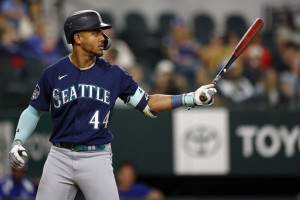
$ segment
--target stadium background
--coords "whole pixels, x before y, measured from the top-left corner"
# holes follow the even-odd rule
[[[134,55],[134,62],[143,72],[143,79],[140,83],[151,92],[156,91],[156,77],[159,70],[158,63],[163,59],[172,60],[166,52],[167,46],[163,41],[172,28],[172,18],[176,16],[179,22],[190,28],[202,49],[211,43],[213,37],[233,33],[239,38],[258,16],[265,20],[265,26],[262,31],[262,45],[270,50],[272,57],[271,66],[267,66],[268,70],[263,70],[264,75],[273,70],[277,75],[277,86],[281,98],[274,104],[263,95],[258,97],[254,95],[244,100],[230,99],[225,93],[218,95],[216,105],[210,108],[179,109],[175,111],[160,114],[158,120],[152,120],[118,102],[111,125],[115,138],[112,145],[114,154],[114,168],[124,161],[130,161],[137,166],[139,180],[163,191],[167,199],[273,199],[296,200],[299,192],[300,161],[299,154],[300,145],[299,108],[299,95],[288,96],[281,85],[285,71],[294,71],[280,62],[279,40],[280,36],[295,46],[299,46],[300,14],[300,1],[266,0],[245,1],[237,0],[184,0],[150,0],[114,0],[90,1],[68,0],[60,1],[49,0],[41,1],[42,13],[46,20],[47,27],[45,35],[53,37],[60,53],[38,58],[34,51],[30,54],[21,53],[32,49],[16,51],[1,45],[0,91],[0,130],[1,136],[0,175],[4,177],[9,171],[7,153],[12,140],[19,115],[27,106],[32,92],[42,70],[58,55],[66,55],[71,48],[65,44],[62,29],[63,21],[68,14],[76,10],[85,9],[93,9],[99,11],[105,21],[112,23],[116,38],[126,42]],[[46,114],[41,119],[35,132],[25,144],[30,156],[28,174],[34,180],[41,175],[43,165],[50,147],[48,140],[51,129],[50,115]],[[194,90],[198,84],[206,83],[212,80],[208,74],[205,80],[187,81],[186,87],[175,90],[187,92]],[[296,92],[299,87],[299,72],[296,76]],[[240,58],[244,70],[246,68],[246,58]],[[125,65],[126,69],[131,72],[134,67]],[[20,46],[21,39],[12,42]],[[0,33],[2,45],[5,38]],[[183,77],[190,76],[182,72]],[[77,199],[83,199],[79,193]],[[31,1],[22,1],[29,4]]]

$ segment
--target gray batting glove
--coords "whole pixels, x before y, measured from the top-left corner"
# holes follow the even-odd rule
[[[28,156],[25,149],[22,145],[22,142],[18,140],[17,140],[12,143],[11,148],[9,152],[9,158],[10,166],[16,169],[22,169],[24,166],[25,162],[22,156],[26,157]]]
[[[194,97],[194,101],[196,105],[202,105],[210,103],[211,99],[212,101],[213,95],[218,91],[213,87],[216,85],[212,84],[208,84],[210,85],[206,85],[202,86],[195,91]],[[202,102],[200,99],[200,95],[205,95],[206,99],[206,101]]]

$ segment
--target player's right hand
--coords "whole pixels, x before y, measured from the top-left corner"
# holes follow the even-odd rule
[[[10,166],[16,169],[22,169],[24,166],[25,162],[22,156],[27,157],[27,153],[24,147],[22,146],[22,142],[18,140],[17,140],[13,142],[10,149],[8,157],[9,157]]]
[[[212,84],[207,84],[209,85],[204,85],[199,88],[195,91],[194,100],[195,104],[197,105],[201,105],[208,104],[211,100],[213,97],[213,95],[218,91],[213,87],[216,85]],[[203,95],[207,98],[206,99],[205,101],[201,101],[200,96]]]

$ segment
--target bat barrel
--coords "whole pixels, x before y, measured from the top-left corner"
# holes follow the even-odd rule
[[[236,57],[238,57],[248,45],[253,38],[262,28],[264,24],[264,23],[263,19],[259,18],[258,17],[255,21],[247,31],[242,38],[235,49],[233,53]]]

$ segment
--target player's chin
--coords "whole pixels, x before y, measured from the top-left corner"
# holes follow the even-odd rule
[[[104,56],[103,55],[103,51],[101,50],[102,51],[98,51],[94,52],[95,56],[100,57]]]

